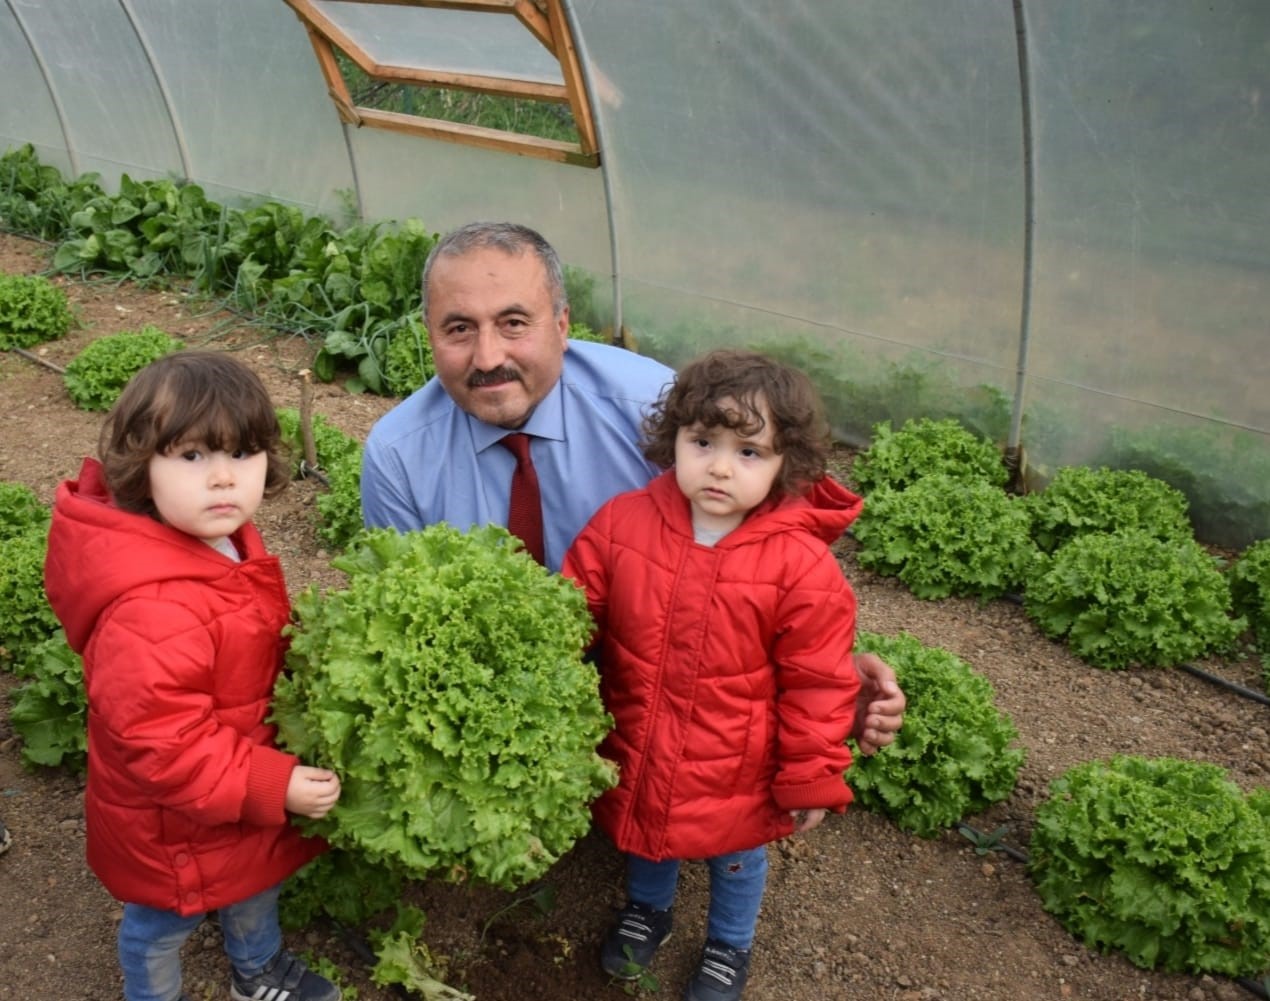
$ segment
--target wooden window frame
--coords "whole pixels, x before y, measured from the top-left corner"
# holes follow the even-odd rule
[[[310,0],[285,0],[304,24],[340,119],[357,127],[374,127],[580,166],[597,167],[600,161],[595,125],[575,45],[560,0],[350,0],[346,2],[469,11],[514,16],[559,62],[564,84],[545,84],[494,76],[458,73],[379,64]],[[355,105],[336,60],[335,47],[342,51],[368,76],[378,81],[413,84],[569,105],[580,141],[573,143]]]

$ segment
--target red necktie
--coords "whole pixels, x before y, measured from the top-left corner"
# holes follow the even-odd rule
[[[530,436],[522,433],[511,433],[499,440],[516,457],[516,466],[511,482],[508,530],[524,542],[526,551],[540,563],[544,563],[544,551],[542,510],[538,479],[530,454]]]

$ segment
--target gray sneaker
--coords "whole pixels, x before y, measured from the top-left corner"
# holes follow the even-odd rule
[[[231,981],[231,997],[236,1001],[341,1001],[341,992],[336,985],[309,970],[304,963],[284,948],[270,962],[259,974],[251,977],[243,977],[235,971]]]

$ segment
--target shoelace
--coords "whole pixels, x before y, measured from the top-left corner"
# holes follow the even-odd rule
[[[653,933],[653,928],[636,915],[628,914],[621,919],[617,933],[621,936],[641,942],[649,941]]]
[[[701,967],[701,972],[717,980],[725,987],[731,987],[735,982],[740,972],[733,962],[733,957],[727,953],[707,947],[704,951]]]
[[[267,976],[274,982],[257,985],[251,996],[255,1001],[287,1001],[299,986],[306,968],[288,950],[282,950],[271,966],[251,980]]]

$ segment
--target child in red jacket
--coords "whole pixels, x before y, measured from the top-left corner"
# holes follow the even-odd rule
[[[288,819],[293,814],[319,819],[336,804],[341,786],[334,772],[304,765],[277,748],[265,719],[283,657],[290,606],[279,561],[267,552],[251,520],[263,498],[285,488],[289,478],[274,407],[252,370],[225,353],[180,351],[152,363],[132,378],[105,422],[99,444],[100,461],[86,458],[78,476],[57,489],[45,568],[46,593],[73,649],[82,654],[88,705],[87,855],[90,865],[112,895],[125,902],[117,943],[127,1001],[177,1001],[181,996],[180,946],[210,911],[218,911],[236,1001],[337,1001],[341,991],[283,949],[276,906],[281,882],[326,847],[320,840],[304,838]]]
[[[600,751],[619,765],[621,781],[593,807],[597,823],[627,856],[627,903],[601,949],[602,968],[614,978],[636,980],[669,933],[680,859],[705,859],[712,874],[707,936],[699,967],[685,990],[688,1001],[735,1001],[742,995],[767,874],[766,843],[817,826],[828,811],[842,812],[852,798],[843,776],[851,761],[845,742],[854,720],[859,680],[852,659],[856,605],[853,594],[829,548],[863,507],[861,500],[825,474],[829,434],[817,395],[805,375],[750,351],[716,351],[684,367],[645,423],[645,456],[667,470],[646,488],[618,496],[601,508],[574,542],[562,569],[584,587],[596,622],[602,694],[616,725]]]

